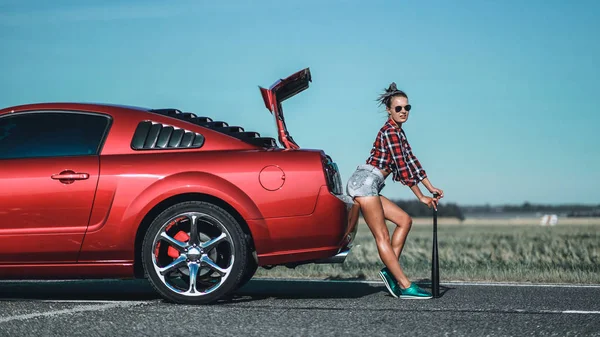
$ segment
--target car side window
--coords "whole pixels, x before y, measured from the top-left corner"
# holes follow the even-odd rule
[[[5,159],[93,155],[97,155],[106,133],[110,120],[107,116],[76,112],[28,112],[0,117],[0,159]]]

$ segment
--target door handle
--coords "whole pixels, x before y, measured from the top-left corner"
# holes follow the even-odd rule
[[[73,171],[69,170],[62,172],[58,174],[54,174],[50,177],[55,180],[58,180],[64,183],[71,183],[75,180],[84,180],[89,178],[89,174],[87,173],[77,173]]]

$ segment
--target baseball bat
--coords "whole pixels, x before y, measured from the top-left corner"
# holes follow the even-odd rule
[[[433,298],[439,298],[439,269],[438,254],[437,231],[437,206],[433,210],[433,234],[432,257],[432,268],[431,272],[432,286],[432,294]],[[437,198],[440,194],[434,193],[434,198]]]

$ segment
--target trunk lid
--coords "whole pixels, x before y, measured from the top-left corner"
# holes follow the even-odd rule
[[[308,67],[283,79],[280,79],[268,88],[259,87],[266,107],[274,116],[278,133],[279,140],[283,147],[287,149],[299,149],[298,145],[293,139],[289,133],[285,121],[282,106],[282,102],[292,97],[308,88],[311,81],[311,73]]]

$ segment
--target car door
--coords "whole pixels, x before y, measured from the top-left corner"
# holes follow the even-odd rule
[[[99,153],[111,121],[108,116],[99,114],[67,111],[29,111],[0,116],[0,264],[13,263],[59,263],[76,261],[90,216],[99,174]]]

